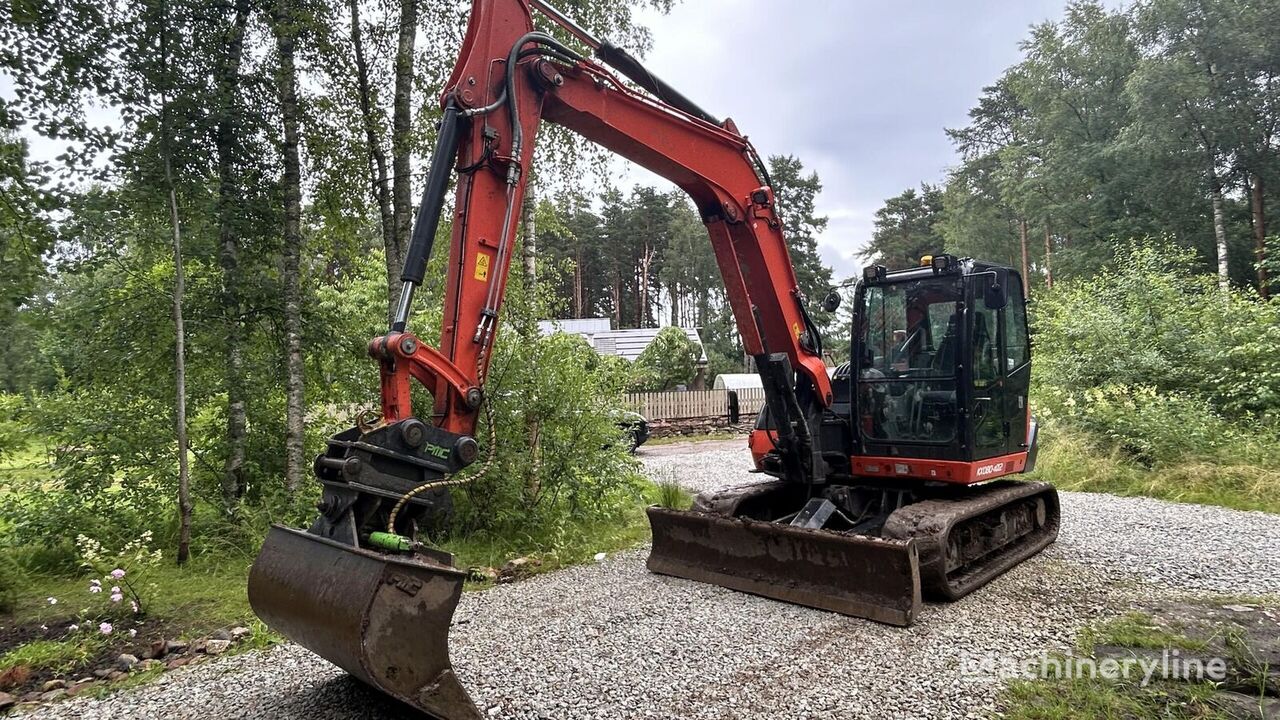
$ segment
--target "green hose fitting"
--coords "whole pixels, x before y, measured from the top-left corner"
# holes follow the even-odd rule
[[[369,536],[369,543],[374,546],[395,552],[408,552],[413,549],[414,544],[409,538],[396,534],[385,532],[372,532]]]

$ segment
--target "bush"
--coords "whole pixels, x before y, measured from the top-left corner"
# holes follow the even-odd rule
[[[0,392],[0,459],[28,444],[29,436],[22,422],[22,417],[26,404],[22,396]]]
[[[632,388],[638,392],[658,392],[665,391],[677,385],[690,383],[695,375],[699,349],[680,328],[670,326],[660,330],[652,341],[637,358],[632,367]]]
[[[643,484],[613,416],[621,406],[621,392],[625,384],[624,367],[601,357],[579,336],[560,333],[542,337],[525,320],[536,315],[520,287],[509,288],[510,326],[499,334],[485,392],[491,414],[476,428],[482,456],[468,471],[474,480],[453,493],[457,509],[455,533],[524,538],[524,547],[555,547],[566,542],[586,524],[618,519],[637,506]],[[491,464],[487,462],[490,426],[496,434],[497,448]]]
[[[1280,478],[1280,358],[1280,305],[1246,292],[1221,291],[1214,276],[1196,272],[1194,254],[1163,243],[1121,247],[1114,266],[1090,278],[1062,283],[1039,296],[1033,317],[1035,348],[1033,402],[1044,427],[1044,448],[1036,472],[1064,489],[1116,492],[1275,511]]]
[[[1280,470],[1272,460],[1257,459],[1266,448],[1266,441],[1248,441],[1244,443],[1242,457],[1232,457],[1228,451],[1211,460],[1190,458],[1179,461],[1165,461],[1152,469],[1136,462],[1126,451],[1112,442],[1054,418],[1048,418],[1041,430],[1041,449],[1035,473],[1037,477],[1050,481],[1060,489],[1156,497],[1174,501],[1213,504],[1244,510],[1280,511]]]
[[[1179,394],[1203,400],[1231,423],[1280,422],[1280,333],[1280,302],[1264,302],[1251,292],[1221,291],[1214,276],[1198,272],[1194,252],[1162,242],[1128,245],[1117,250],[1115,265],[1090,278],[1062,283],[1037,299],[1033,315],[1036,349],[1035,375],[1039,388],[1056,387],[1071,391],[1112,386],[1153,389],[1158,395]]]
[[[0,553],[0,613],[10,613],[15,609],[20,591],[26,586],[26,578],[21,568],[11,555],[4,553]]]
[[[1241,461],[1241,452],[1262,455],[1252,441],[1271,434],[1267,428],[1255,428],[1251,433],[1224,419],[1209,401],[1185,393],[1173,392],[1161,393],[1149,386],[1104,385],[1079,392],[1068,392],[1056,386],[1043,386],[1038,396],[1041,417],[1064,420],[1096,435],[1110,440],[1129,455],[1148,466],[1194,458],[1231,458]]]

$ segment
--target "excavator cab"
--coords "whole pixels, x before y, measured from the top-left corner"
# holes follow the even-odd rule
[[[1030,359],[1025,297],[1018,272],[1000,265],[939,254],[925,257],[919,267],[890,272],[879,264],[866,269],[854,292],[850,360],[833,370],[833,401],[822,415],[818,433],[824,475],[821,483],[797,483],[785,462],[775,408],[763,407],[749,442],[757,471],[777,479],[697,496],[692,512],[650,508],[654,540],[649,569],[890,624],[913,623],[923,598],[957,600],[1045,547],[1057,537],[1059,512],[1057,493],[1045,483],[1011,481],[1006,477],[1032,470],[1036,453],[1036,426],[1028,410]]]
[[[1034,450],[1034,429],[1030,421],[1027,402],[1030,378],[1030,358],[1025,299],[1019,273],[1002,266],[939,254],[918,268],[889,273],[876,266],[870,267],[855,291],[851,356],[859,359],[858,368],[838,381],[848,383],[853,407],[847,449],[850,458],[907,458],[970,462]],[[1033,453],[1021,470],[1029,471],[1035,462]],[[863,469],[875,463],[853,461]],[[938,478],[927,474],[918,479],[931,480]]]

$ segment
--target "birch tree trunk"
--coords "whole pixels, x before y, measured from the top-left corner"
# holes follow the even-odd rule
[[[396,258],[395,220],[388,183],[388,161],[378,130],[378,124],[373,105],[370,85],[368,63],[366,59],[359,10],[359,0],[349,0],[349,9],[357,86],[362,124],[368,152],[372,180],[371,196],[379,209],[388,283],[388,325],[393,318],[398,298],[398,277],[401,269]]]
[[[533,182],[527,182],[522,205],[522,210],[524,230],[523,261],[524,280],[528,292],[532,293],[536,292],[537,280],[536,267],[537,240],[535,214],[536,210],[536,197],[535,188]]]
[[[1221,183],[1215,175],[1211,181],[1212,204],[1218,268],[1218,286],[1223,290],[1229,289],[1230,280],[1228,258],[1228,250],[1225,226],[1224,205]]]
[[[226,454],[221,481],[224,507],[228,514],[234,514],[245,489],[245,445],[247,426],[243,373],[244,355],[243,302],[240,273],[240,240],[238,224],[240,190],[235,165],[238,152],[238,112],[237,101],[245,30],[249,15],[248,0],[236,0],[234,17],[227,36],[227,54],[216,70],[219,102],[215,136],[219,178],[217,205],[219,249],[219,261],[222,272],[222,305],[226,336],[224,377],[227,402]]]
[[[1269,298],[1269,277],[1265,266],[1266,256],[1266,243],[1267,229],[1265,212],[1264,189],[1264,181],[1260,174],[1255,173],[1252,178],[1251,189],[1251,200],[1252,222],[1255,245],[1255,256],[1257,264],[1257,279],[1259,292],[1264,299]]]
[[[283,131],[282,155],[284,168],[283,177],[284,219],[282,261],[286,366],[286,394],[285,487],[291,498],[301,484],[305,471],[304,450],[305,430],[304,365],[302,338],[300,259],[302,242],[301,223],[301,171],[299,151],[299,133],[300,115],[297,93],[297,81],[294,57],[298,19],[290,0],[277,0],[273,26],[279,59],[278,91],[280,96]]]
[[[172,231],[175,272],[173,296],[173,317],[175,332],[175,433],[179,471],[178,482],[179,535],[176,561],[179,566],[185,564],[189,560],[193,506],[190,493],[189,444],[187,428],[185,353],[185,332],[183,310],[183,300],[185,292],[185,278],[180,223],[170,157],[167,151],[164,162]]]
[[[404,254],[408,246],[412,227],[411,166],[412,144],[412,90],[414,78],[414,60],[418,13],[417,0],[400,0],[400,17],[397,52],[395,58],[395,92],[393,101],[392,152],[392,197],[394,228],[392,241],[386,249],[386,257],[388,281],[389,319],[393,316],[398,297]]]
[[[163,163],[171,225],[174,266],[174,280],[172,300],[172,315],[175,333],[174,362],[175,399],[174,406],[174,427],[178,468],[178,486],[179,534],[176,561],[178,565],[184,565],[189,560],[193,505],[190,492],[189,444],[187,425],[187,400],[185,354],[185,328],[183,307],[185,292],[185,278],[181,229],[172,164],[172,139],[169,121],[169,100],[167,92],[169,77],[167,32],[162,29],[160,38],[162,70],[165,76],[162,81],[166,90],[161,92],[161,141],[164,154]]]
[[[573,281],[574,285],[573,308],[574,317],[581,318],[583,311],[583,271],[582,267],[583,257],[581,240],[576,240],[574,272]]]
[[[1052,235],[1049,221],[1047,217],[1045,223],[1044,240],[1045,256],[1044,265],[1046,288],[1051,289],[1053,285],[1052,264]],[[1024,275],[1024,284],[1026,283],[1026,279]]]
[[[1024,219],[1019,219],[1019,234],[1021,254],[1021,270],[1025,285],[1028,275],[1028,269],[1029,265],[1028,258],[1028,222]]]

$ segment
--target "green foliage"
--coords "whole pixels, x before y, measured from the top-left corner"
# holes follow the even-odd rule
[[[662,508],[678,510],[687,510],[692,506],[693,498],[692,494],[671,477],[665,477],[656,484],[656,495],[655,504]]]
[[[1280,510],[1280,463],[1274,451],[1280,443],[1280,361],[1271,349],[1280,341],[1280,303],[1262,301],[1250,293],[1220,290],[1213,275],[1199,274],[1195,252],[1160,241],[1118,246],[1115,263],[1093,277],[1061,283],[1050,292],[1041,293],[1031,311],[1034,328],[1033,409],[1042,422],[1044,447],[1036,472],[1064,489],[1151,496],[1249,509]]]
[[[1135,683],[1117,683],[1096,679],[1016,680],[1012,681],[1000,701],[1000,717],[1012,720],[1071,720],[1077,718],[1162,718],[1169,720],[1216,720],[1227,717],[1212,700],[1216,689],[1211,683],[1161,685],[1145,688]]]
[[[1274,129],[1280,115],[1275,54],[1263,49],[1276,46],[1280,15],[1274,3],[1142,0],[1122,10],[1092,0],[1068,4],[1063,19],[1034,26],[1021,46],[1023,58],[983,92],[969,113],[969,124],[946,131],[964,160],[948,177],[939,229],[950,251],[1026,267],[1032,287],[1062,278],[1088,276],[1111,261],[1112,239],[1164,235],[1209,263],[1218,261],[1217,232],[1221,231],[1231,283],[1256,286],[1250,211],[1259,211],[1268,227],[1275,226],[1275,190],[1258,194],[1258,204],[1232,188],[1274,177],[1278,169]],[[1214,221],[1214,192],[1221,191],[1222,221]]]
[[[27,584],[26,577],[18,563],[8,554],[0,554],[0,614],[6,614],[12,612],[16,607],[19,593],[24,590]]]
[[[0,671],[20,666],[25,666],[33,670],[47,670],[57,673],[66,672],[89,662],[106,644],[106,636],[90,635],[86,633],[82,636],[59,640],[37,640],[20,646],[0,656]]]
[[[1107,621],[1095,627],[1088,627],[1080,633],[1077,644],[1083,651],[1092,652],[1095,646],[1104,645],[1133,648],[1162,649],[1175,649],[1197,651],[1204,650],[1209,643],[1201,638],[1192,638],[1161,625],[1149,614],[1141,612],[1130,612],[1119,618]]]
[[[619,365],[604,360],[579,336],[560,333],[544,336],[516,331],[545,310],[546,298],[532,297],[515,277],[508,290],[507,325],[498,336],[486,389],[489,406],[477,435],[482,444],[481,457],[468,471],[473,479],[453,494],[458,507],[454,532],[487,537],[506,537],[528,551],[544,545],[559,545],[587,524],[617,519],[636,502],[641,483],[613,415],[620,406],[624,379],[618,373]]]
[[[821,301],[832,284],[832,270],[822,259],[818,250],[817,237],[828,226],[828,217],[816,215],[816,198],[823,188],[816,171],[805,172],[804,164],[795,156],[771,155],[768,160],[770,178],[787,245],[799,287],[809,301],[809,311],[819,328],[827,328],[831,320],[829,314],[819,308]]]
[[[656,392],[665,391],[678,385],[690,383],[695,375],[699,356],[699,347],[679,328],[668,326],[657,333],[652,341],[635,360],[631,370],[631,388],[639,392]]]
[[[1280,303],[1262,302],[1248,293],[1220,292],[1213,276],[1198,274],[1194,253],[1160,241],[1119,247],[1114,265],[1088,279],[1066,283],[1040,298],[1034,312],[1036,352],[1035,377],[1047,407],[1084,419],[1091,418],[1125,432],[1115,413],[1127,409],[1142,410],[1152,431],[1165,422],[1196,419],[1206,434],[1218,433],[1214,423],[1273,423],[1280,418],[1280,356],[1273,351],[1280,342]],[[1187,440],[1209,441],[1208,437]]]
[[[1206,458],[1201,451],[1181,459],[1163,457],[1154,467],[1137,460],[1132,454],[1112,439],[1085,430],[1076,422],[1051,417],[1044,420],[1040,438],[1041,445],[1035,475],[1063,490],[1152,497],[1181,502],[1216,505],[1240,509],[1280,513],[1280,468],[1274,458],[1275,438],[1264,435],[1219,450],[1214,457]]]
[[[21,396],[0,392],[0,459],[12,453],[17,449],[24,447],[28,444],[30,436],[22,420],[22,416],[26,406],[26,402]]]

